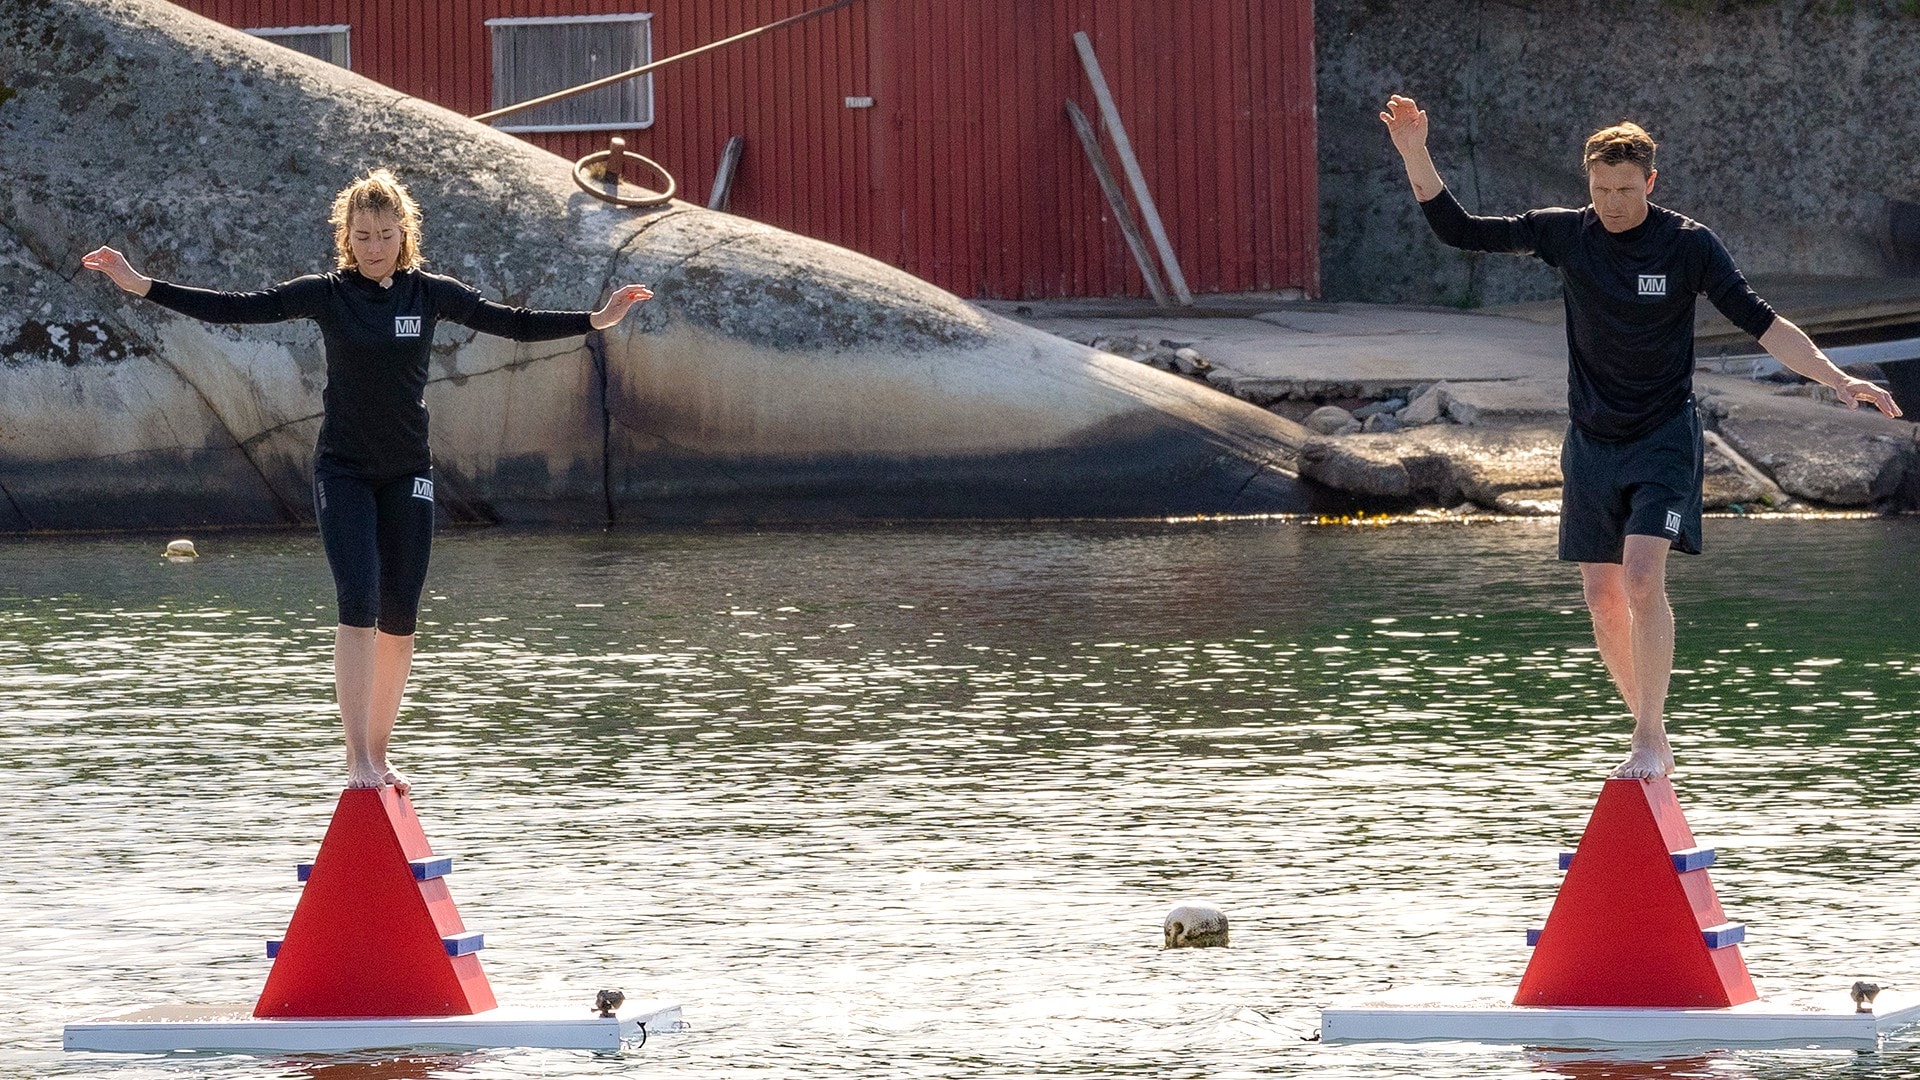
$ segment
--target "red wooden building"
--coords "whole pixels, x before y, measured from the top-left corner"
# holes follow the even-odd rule
[[[847,8],[679,63],[617,87],[500,121],[501,126],[570,159],[602,148],[613,134],[675,173],[684,199],[706,201],[728,137],[743,135],[746,149],[730,191],[731,211],[862,251],[967,297],[1008,299],[1146,294],[1145,285],[1062,107],[1070,97],[1098,124],[1097,104],[1072,41],[1075,30],[1088,31],[1187,283],[1195,293],[1296,289],[1318,294],[1317,217],[1312,0],[858,0]],[[178,0],[184,7],[342,64],[392,87],[472,115],[670,55],[825,4],[828,0]]]

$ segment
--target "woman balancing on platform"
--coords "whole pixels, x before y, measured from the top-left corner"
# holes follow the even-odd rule
[[[434,521],[433,482],[424,391],[435,324],[442,319],[521,342],[568,338],[615,326],[633,305],[653,296],[645,285],[622,286],[595,312],[538,311],[497,305],[460,281],[420,271],[420,209],[407,191],[385,168],[354,181],[337,195],[332,210],[338,266],[330,273],[305,276],[256,292],[220,292],[183,287],[140,275],[117,250],[103,247],[85,256],[82,265],[108,275],[120,288],[197,319],[227,323],[263,323],[312,318],[323,331],[327,376],[314,468],[315,512],[336,586],[339,616],[334,653],[336,692],[345,732],[349,787],[396,786],[404,795],[410,784],[387,763],[388,743],[409,674],[419,602],[425,579]]]

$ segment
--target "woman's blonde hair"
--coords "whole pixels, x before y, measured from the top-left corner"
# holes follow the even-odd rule
[[[387,168],[376,168],[349,184],[339,192],[334,200],[329,220],[334,227],[338,268],[344,270],[357,268],[357,262],[349,243],[350,222],[354,213],[377,212],[393,215],[399,222],[402,235],[400,251],[396,261],[396,269],[415,269],[424,262],[420,252],[421,212],[418,205],[402,183]]]

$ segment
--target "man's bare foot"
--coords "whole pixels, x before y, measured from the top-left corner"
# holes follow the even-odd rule
[[[1674,760],[1670,747],[1663,744],[1655,746],[1634,746],[1626,759],[1611,772],[1610,777],[1640,779],[1672,775],[1674,768]]]
[[[347,788],[354,789],[377,788],[383,786],[385,782],[379,771],[369,765],[351,764],[347,776]]]
[[[385,767],[382,771],[381,784],[394,787],[399,795],[409,795],[411,788],[411,783],[401,774],[396,770],[390,767]]]

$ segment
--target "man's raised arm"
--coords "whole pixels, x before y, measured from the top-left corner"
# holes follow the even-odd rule
[[[1390,96],[1386,110],[1379,114],[1404,162],[1410,182],[1424,216],[1436,236],[1447,245],[1464,250],[1518,254],[1535,254],[1539,238],[1530,219],[1522,217],[1478,217],[1469,214],[1445,187],[1427,149],[1428,117],[1412,99],[1397,94]]]
[[[1410,98],[1395,94],[1388,99],[1386,110],[1379,114],[1396,149],[1402,157],[1416,198],[1424,203],[1443,192],[1444,187],[1427,148],[1428,115]]]

